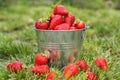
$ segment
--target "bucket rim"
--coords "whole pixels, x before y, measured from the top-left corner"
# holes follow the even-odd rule
[[[57,32],[65,32],[63,31],[67,32],[78,31],[83,31],[87,29],[88,27],[89,29],[89,26],[85,26],[85,28],[81,29],[69,30],[50,30],[38,29],[34,27],[35,30],[37,31],[41,31],[50,32],[54,32],[52,31]]]

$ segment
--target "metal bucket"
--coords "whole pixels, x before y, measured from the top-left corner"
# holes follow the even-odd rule
[[[60,30],[62,31],[54,30],[42,30],[36,29],[35,28],[37,37],[38,45],[38,52],[43,52],[48,53],[46,54],[50,56],[49,63],[50,66],[53,66],[61,68],[71,62],[72,62],[78,58],[79,58],[80,54],[79,52],[78,54],[78,50],[80,53],[81,49],[81,46],[83,42],[84,36],[85,32],[84,34],[86,28],[79,30]]]

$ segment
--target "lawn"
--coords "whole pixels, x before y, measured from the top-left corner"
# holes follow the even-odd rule
[[[52,12],[52,7],[48,6],[28,6],[20,5],[16,6],[12,6],[3,8],[0,8],[0,80],[44,80],[45,76],[39,77],[41,76],[36,75],[31,72],[31,68],[34,64],[34,57],[37,52],[37,46],[36,37],[34,29],[34,24],[37,19],[42,18],[49,16],[49,13]],[[90,66],[90,71],[94,72],[97,76],[98,76],[99,80],[120,80],[120,30],[120,12],[119,10],[109,9],[101,9],[97,10],[81,9],[77,8],[68,6],[66,6],[69,11],[74,14],[75,14],[76,18],[83,20],[87,23],[86,24],[90,26],[90,28],[86,30],[86,34],[82,48],[81,56],[78,58],[83,59],[87,61]],[[9,71],[6,69],[6,65],[15,60],[19,60],[25,62],[26,64],[25,68],[19,73],[13,73]],[[100,69],[95,66],[94,61],[97,57],[102,57],[106,58],[107,62],[108,62],[109,70],[106,72]],[[85,71],[81,71],[78,75],[72,78],[72,80],[86,80],[86,73]],[[63,76],[61,76],[63,72],[57,70],[59,69],[54,68],[54,70],[58,71],[59,74],[63,80]]]

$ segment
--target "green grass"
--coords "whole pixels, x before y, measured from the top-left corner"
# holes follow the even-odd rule
[[[35,32],[33,26],[35,21],[40,18],[43,18],[49,15],[49,12],[53,12],[50,6],[40,6],[34,7],[36,6],[30,7],[26,6],[22,6],[18,5],[20,6],[11,6],[7,8],[4,8],[0,10],[0,80],[44,80],[46,76],[41,77],[32,73],[31,70],[32,65],[33,67],[34,61],[34,57],[37,51],[37,45]],[[99,78],[99,80],[120,80],[120,75],[119,77],[120,71],[120,44],[120,11],[115,10],[111,9],[87,10],[89,9],[80,9],[68,6],[67,7],[71,13],[75,14],[76,18],[81,19],[79,20],[83,20],[91,27],[87,30],[86,31],[86,35],[83,46],[82,47],[82,52],[80,58],[86,60],[90,66],[90,71],[96,73]],[[12,61],[15,61],[13,60],[18,60],[22,61],[26,63],[26,67],[22,70],[22,72],[16,74],[8,71],[5,66]],[[102,70],[101,70],[94,65],[94,60],[98,57],[104,57],[106,58],[108,63],[109,69],[106,73]],[[73,80],[86,80],[86,72],[82,71],[75,77],[71,79]],[[63,75],[61,71],[59,71],[59,75]]]

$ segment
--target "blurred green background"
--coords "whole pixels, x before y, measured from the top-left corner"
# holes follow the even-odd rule
[[[61,4],[65,5],[68,10],[75,15],[77,19],[83,20],[86,24],[90,26],[90,28],[86,31],[86,35],[82,48],[82,52],[80,58],[86,60],[91,67],[92,67],[91,71],[95,72],[99,76],[99,80],[120,80],[119,72],[120,68],[120,0],[0,0],[0,80],[9,80],[7,79],[16,80],[31,80],[35,79],[36,75],[33,75],[29,70],[28,73],[20,74],[11,74],[5,69],[7,64],[12,61],[15,60],[19,60],[24,62],[28,65],[30,65],[34,63],[34,58],[35,54],[37,51],[37,46],[36,37],[33,25],[37,19],[42,18],[48,17],[53,10],[53,6],[56,4]],[[109,71],[106,73],[99,70],[98,71],[98,72],[95,71],[93,59],[94,60],[98,57],[104,57],[107,59],[109,67]],[[73,80],[77,80],[79,79],[84,80],[85,78],[84,72],[82,72]]]
[[[13,5],[20,5],[35,6],[49,5],[54,4],[60,2],[63,4],[71,5],[71,6],[80,8],[95,9],[107,8],[111,8],[120,9],[120,0],[91,0],[93,1],[89,0],[0,0],[0,7],[5,7]]]

